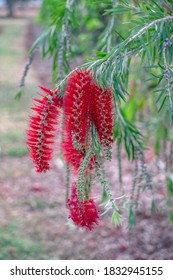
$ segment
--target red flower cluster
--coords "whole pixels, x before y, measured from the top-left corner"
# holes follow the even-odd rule
[[[70,198],[68,200],[68,205],[70,213],[69,219],[70,217],[76,225],[86,228],[89,230],[92,230],[95,225],[98,224],[99,216],[99,212],[97,208],[93,199],[87,199],[83,201],[81,200],[79,200],[76,187],[76,184],[73,184],[72,188],[71,192],[72,191]]]
[[[93,146],[93,125],[97,132],[104,154],[107,158],[113,141],[113,98],[111,89],[102,89],[95,81],[91,74],[90,70],[76,70],[71,74],[66,85],[64,99],[60,98],[58,90],[52,91],[46,88],[41,87],[44,93],[41,99],[34,98],[35,103],[32,109],[34,113],[30,118],[29,127],[27,134],[27,142],[29,149],[31,158],[33,159],[37,172],[45,172],[50,169],[49,162],[52,156],[54,139],[60,111],[60,108],[63,107],[65,120],[64,127],[64,137],[62,146],[64,158],[73,168],[73,170],[78,172],[82,162],[86,155],[88,150]],[[93,199],[84,197],[80,199],[76,188],[76,184],[72,184],[71,197],[67,200],[70,213],[70,218],[79,226],[92,230],[95,225],[98,224],[99,216],[98,210]],[[85,170],[85,177],[88,170],[92,168],[96,163],[97,158],[95,153],[90,159],[89,164]],[[83,191],[85,192],[85,185]]]
[[[64,103],[65,125],[65,136],[64,141],[62,146],[64,154],[64,159],[69,163],[70,163],[77,171],[86,153],[86,143],[87,133],[90,125],[89,110],[89,106],[91,90],[90,89],[92,81],[92,78],[87,70],[81,71],[76,71],[72,73],[68,81],[64,98]]]
[[[110,147],[112,145],[113,141],[113,100],[112,93],[111,89],[108,89],[104,90],[98,86],[95,86],[95,89],[93,98],[94,98],[92,115],[94,124],[95,124],[98,134],[101,144],[104,148]]]
[[[100,142],[104,149],[110,147],[113,141],[113,102],[112,93],[110,89],[104,90],[99,86],[96,83],[89,70],[75,70],[71,75],[67,83],[64,99],[65,127],[65,136],[64,141],[62,146],[65,160],[70,164],[77,170],[86,154],[86,152],[90,146],[92,142],[91,131],[93,123],[96,128],[100,141]],[[93,163],[95,160],[95,156],[91,161]]]
[[[32,159],[35,164],[37,172],[45,172],[50,169],[49,162],[51,158],[53,149],[52,150],[52,145],[54,142],[54,138],[56,130],[56,126],[58,121],[59,112],[59,108],[62,107],[62,99],[58,95],[58,91],[52,91],[43,87],[39,87],[45,92],[42,95],[41,93],[42,99],[34,98],[36,104],[31,108],[35,113],[30,119],[29,128],[27,132],[27,136],[28,138],[27,143],[30,153]]]
[[[89,113],[90,109],[90,103],[92,90],[91,85],[93,80],[91,76],[89,71],[85,70],[81,71],[76,71],[72,73],[68,81],[64,98],[64,111],[66,118],[66,128],[68,131],[72,131],[75,137],[75,140],[82,146],[84,143],[86,139],[86,135],[89,127],[90,121]]]

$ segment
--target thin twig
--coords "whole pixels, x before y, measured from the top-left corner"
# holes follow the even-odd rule
[[[25,83],[25,80],[28,73],[30,67],[33,61],[35,53],[36,53],[37,49],[37,47],[31,54],[28,59],[25,66],[22,76],[21,80],[20,81],[19,87],[21,88],[24,87]]]
[[[68,20],[65,26],[66,41],[66,58],[68,62],[68,65],[70,65],[70,57],[71,59],[70,54],[71,40],[71,32],[69,22]]]
[[[91,156],[92,158],[92,153],[93,153],[92,149],[89,149],[86,154],[81,165],[79,169],[79,173],[78,177],[77,186],[78,196],[80,200],[83,200],[84,199],[83,195],[84,197],[84,193],[85,179],[85,171],[88,166]]]
[[[67,202],[69,197],[69,193],[70,181],[70,169],[69,164],[66,164],[65,168],[66,166],[66,205],[67,207]]]

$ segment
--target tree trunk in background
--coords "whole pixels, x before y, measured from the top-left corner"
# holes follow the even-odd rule
[[[14,0],[6,0],[6,2],[8,10],[8,15],[9,17],[13,17],[13,12],[14,4]]]

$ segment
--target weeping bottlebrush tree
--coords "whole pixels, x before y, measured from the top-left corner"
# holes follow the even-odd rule
[[[27,134],[27,144],[37,172],[47,172],[51,167],[51,160],[54,147],[55,135],[60,134],[62,140],[60,146],[67,171],[67,182],[68,194],[67,203],[69,216],[76,225],[91,230],[98,223],[103,212],[112,211],[112,216],[116,225],[121,224],[122,209],[128,209],[130,226],[135,223],[135,212],[141,190],[151,189],[152,208],[155,209],[154,192],[152,182],[145,159],[146,140],[151,138],[154,142],[155,153],[164,157],[166,151],[168,156],[166,162],[166,179],[170,201],[173,194],[173,182],[169,174],[172,170],[173,133],[172,129],[173,121],[172,82],[173,71],[171,66],[173,51],[173,2],[167,0],[153,1],[155,0],[139,1],[122,0],[118,1],[77,1],[73,0],[51,1],[43,0],[40,16],[44,22],[45,29],[34,43],[30,51],[30,55],[21,82],[21,90],[23,86],[26,75],[36,50],[40,48],[43,58],[49,56],[53,58],[53,79],[54,85],[51,90],[41,86],[41,98],[34,98],[33,113],[30,119]],[[112,146],[117,145],[117,154],[119,178],[120,184],[122,184],[122,150],[126,151],[129,161],[134,163],[134,178],[132,184],[131,194],[127,196],[125,188],[122,189],[122,204],[117,202],[117,197],[113,196],[103,165],[112,158]],[[91,56],[82,64],[72,69],[71,62],[80,52],[81,34],[85,35],[84,44],[88,45],[87,53]],[[99,181],[103,203],[99,206],[91,195],[96,177]],[[136,77],[140,73],[142,77],[140,85],[133,92],[129,91],[129,84],[135,81]],[[70,173],[74,174],[75,180],[70,181]],[[137,68],[137,72],[132,76],[133,68]],[[170,211],[170,218],[173,216]]]

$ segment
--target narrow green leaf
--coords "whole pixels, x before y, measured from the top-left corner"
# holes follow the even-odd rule
[[[156,77],[150,77],[152,78],[145,79],[144,82],[153,81],[151,80],[156,80]]]
[[[165,96],[162,102],[158,111],[159,113],[161,111],[165,102],[167,98],[167,96]]]
[[[150,66],[144,66],[144,68],[149,69],[158,68],[160,66],[156,65],[152,65]]]
[[[21,90],[19,90],[16,94],[14,98],[16,101],[19,101],[21,98],[24,92]]]
[[[156,1],[152,0],[150,1],[153,2],[157,7],[160,11],[161,12],[162,12],[163,14],[164,10],[161,5],[159,5]]]
[[[105,11],[104,15],[111,14],[116,14],[114,15],[119,14],[126,13],[127,12],[135,10],[134,9],[129,7],[125,7],[120,5],[118,5],[114,8],[105,10]]]
[[[95,52],[97,57],[102,58],[106,56],[107,54],[107,52],[100,51],[98,50],[94,50],[94,52]]]
[[[134,226],[135,226],[136,222],[136,216],[132,208],[131,207],[129,211],[128,224],[130,228]]]
[[[158,209],[157,208],[155,200],[153,198],[151,205],[151,212],[152,214],[156,214]]]
[[[29,51],[28,55],[31,55],[34,50],[40,45],[44,42],[47,37],[49,32],[49,30],[47,30],[42,33],[41,34],[35,41]]]
[[[168,193],[170,196],[173,196],[173,182],[171,178],[170,177],[166,177],[166,181]]]
[[[169,213],[169,217],[168,215],[169,221],[172,225],[173,223],[173,212]]]
[[[163,95],[165,91],[164,88],[159,95],[156,101],[156,103],[158,103]]]

